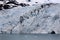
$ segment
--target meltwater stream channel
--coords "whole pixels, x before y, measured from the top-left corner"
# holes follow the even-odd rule
[[[60,40],[60,35],[58,34],[0,34],[0,40]]]

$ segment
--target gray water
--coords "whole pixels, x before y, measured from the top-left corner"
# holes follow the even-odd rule
[[[60,35],[58,34],[15,34],[17,35],[13,34],[0,34],[0,40],[60,40]]]

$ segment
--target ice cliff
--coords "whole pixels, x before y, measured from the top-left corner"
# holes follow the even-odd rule
[[[37,33],[35,34],[44,33],[51,33],[49,32],[54,31],[57,33],[55,34],[60,34],[60,28],[59,30],[60,26],[60,4],[55,3],[57,4],[51,3],[47,4],[39,4],[35,5],[37,4],[31,6],[21,7],[19,6],[11,9],[3,10],[0,11],[0,33],[19,33],[17,34],[22,33]]]

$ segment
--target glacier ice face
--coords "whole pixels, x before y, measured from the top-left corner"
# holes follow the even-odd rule
[[[60,29],[59,31],[60,25],[59,26],[60,22],[60,4],[56,4],[53,3],[49,4],[41,4],[43,5],[39,4],[30,6],[22,7],[18,6],[18,7],[12,9],[2,10],[0,12],[0,33],[38,33],[36,34],[41,33],[51,33],[49,32],[54,31],[57,33],[55,34],[60,34]]]
[[[20,16],[21,16],[27,12],[32,11],[35,7],[34,6],[32,7],[31,5],[30,7],[21,7],[19,6],[12,9],[2,10],[0,11],[0,28],[1,29],[0,32],[2,32],[2,33],[11,33],[12,31],[15,30],[16,28],[19,28],[17,25],[20,24]],[[12,29],[14,29],[12,30]],[[20,28],[21,28],[21,27]]]
[[[34,11],[28,14],[29,13],[25,14],[25,16],[29,16],[29,19],[25,19],[23,23],[22,24],[24,27],[22,31],[24,33],[48,33],[52,31],[55,31],[58,35],[59,31],[58,33],[59,29],[60,26],[59,25],[60,16],[58,15],[60,15],[59,11],[60,13],[59,4],[55,4],[57,5],[51,5],[47,7],[46,6],[41,9],[36,9],[35,13]],[[38,10],[39,10],[39,11],[38,12]],[[24,15],[23,14],[23,16],[24,16]],[[56,26],[55,27],[55,25],[56,25]]]

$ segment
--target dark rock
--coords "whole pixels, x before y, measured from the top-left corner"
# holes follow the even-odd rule
[[[37,23],[36,27],[40,27],[39,23],[38,25]]]
[[[39,2],[34,2],[37,3]]]
[[[25,7],[26,5],[24,3],[20,3],[20,6]]]
[[[8,5],[4,5],[3,8],[6,9],[10,9],[10,6]]]
[[[45,6],[41,5],[41,9],[42,8]]]
[[[46,4],[45,6],[50,6],[52,4],[48,3],[50,4]]]
[[[29,4],[21,3],[20,2],[20,6],[25,7],[25,6],[29,6]]]
[[[51,4],[52,6],[52,3],[48,3],[40,6],[42,7],[40,8],[43,8],[47,6],[50,7]]]
[[[56,34],[55,31],[52,31],[51,34]]]
[[[14,1],[10,1],[5,4],[11,4],[20,5]]]
[[[23,16],[24,18],[29,19],[29,17],[27,16]]]
[[[31,0],[28,0],[29,3]]]
[[[0,1],[4,1],[5,0],[0,0]]]
[[[23,16],[20,16],[20,22],[21,24],[24,20]]]
[[[0,4],[0,10],[2,10],[3,6],[3,4]]]

